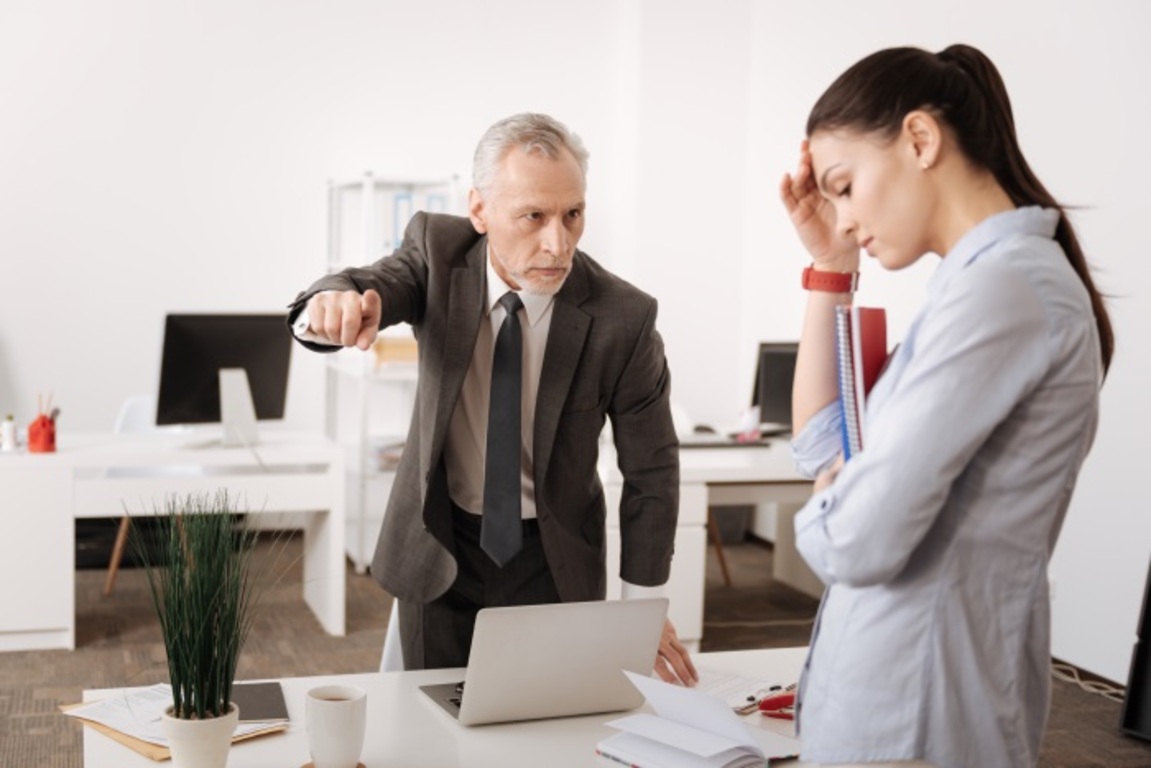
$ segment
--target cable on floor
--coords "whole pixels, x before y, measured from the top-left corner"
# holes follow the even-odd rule
[[[1051,662],[1051,674],[1054,679],[1070,683],[1089,693],[1100,695],[1110,700],[1123,703],[1125,695],[1125,689],[1103,681],[1083,679],[1076,667],[1065,663]]]

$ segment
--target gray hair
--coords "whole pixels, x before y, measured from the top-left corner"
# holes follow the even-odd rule
[[[558,158],[562,150],[566,149],[573,155],[586,182],[588,153],[580,138],[561,123],[547,115],[536,113],[521,113],[500,120],[487,130],[476,147],[473,164],[473,186],[485,197],[495,180],[501,162],[508,151],[515,147],[519,147],[529,154],[538,153],[551,159]]]

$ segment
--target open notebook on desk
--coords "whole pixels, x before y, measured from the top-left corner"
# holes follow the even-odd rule
[[[794,736],[754,726],[755,721],[741,719],[719,699],[699,690],[668,684],[651,677],[629,673],[628,678],[644,695],[653,712],[634,714],[606,723],[620,732],[601,740],[596,746],[596,753],[612,761],[635,768],[650,766],[669,768],[763,768],[769,759],[796,757],[800,751],[799,742]]]

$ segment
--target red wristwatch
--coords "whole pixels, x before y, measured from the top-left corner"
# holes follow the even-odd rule
[[[859,271],[847,273],[816,270],[812,265],[804,268],[802,275],[802,287],[807,290],[812,290],[836,293],[851,293],[857,291],[859,275]]]

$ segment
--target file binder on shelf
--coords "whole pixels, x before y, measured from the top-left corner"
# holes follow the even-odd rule
[[[842,419],[843,453],[846,461],[863,449],[863,417],[866,400],[887,359],[886,319],[885,310],[881,308],[852,306],[837,306],[835,322],[837,367],[840,392],[839,401]]]

